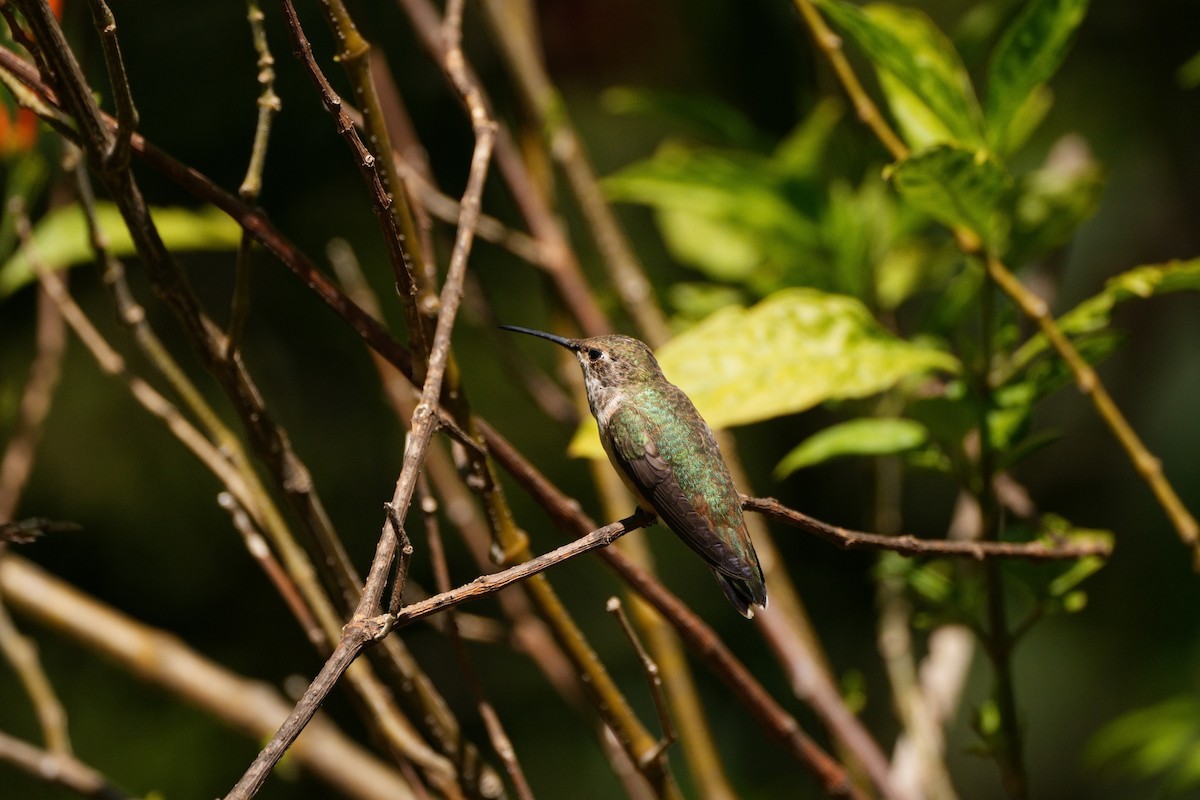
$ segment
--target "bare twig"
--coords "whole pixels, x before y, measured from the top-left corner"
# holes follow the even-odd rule
[[[1184,543],[1194,550],[1194,567],[1200,570],[1200,524],[1184,504],[1163,472],[1161,461],[1150,453],[1111,397],[1096,373],[1058,326],[1045,302],[1023,285],[999,259],[989,256],[985,260],[989,276],[1017,305],[1025,315],[1034,321],[1069,368],[1080,391],[1091,400],[1097,412],[1115,436],[1138,474],[1148,485]]]
[[[842,50],[842,40],[830,29],[814,6],[811,0],[794,0],[815,42],[830,63],[852,102],[859,120],[868,126],[893,157],[898,160],[907,156],[908,148],[890,127],[876,105],[862,86]]]
[[[651,751],[645,758],[665,759],[667,750],[677,737],[663,690],[663,683],[659,668],[639,638],[623,608],[620,599],[613,595],[606,603],[606,608],[617,620],[639,660],[649,686],[662,729],[662,737],[655,751]]]
[[[682,643],[672,627],[655,609],[632,590],[627,591],[629,611],[646,641],[656,664],[676,726],[680,746],[698,796],[702,800],[735,800],[738,796],[729,779],[707,715],[698,692],[694,676]],[[589,466],[607,518],[616,516],[634,501],[607,460],[590,459]],[[615,547],[638,566],[653,574],[654,558],[647,537],[625,537]]]
[[[411,234],[411,220],[404,226],[408,213],[403,194],[395,195],[392,190],[400,188],[389,183],[387,159],[377,154],[392,152],[383,127],[384,140],[377,139],[381,125],[371,131],[369,137],[375,146],[374,152],[360,138],[338,95],[315,60],[311,47],[291,0],[283,0],[281,5],[293,43],[294,51],[313,81],[324,106],[334,119],[336,129],[354,154],[354,160],[370,193],[373,209],[379,222],[395,276],[397,289],[403,299],[407,325],[418,353],[425,353],[424,328],[416,301],[418,290],[411,257],[419,262],[421,257],[414,251],[416,240]],[[342,41],[347,51],[339,56],[344,59],[352,47],[357,53],[354,63],[359,65],[370,46],[358,35],[340,3],[336,3],[337,10],[345,20],[344,24],[353,32],[353,42]],[[369,85],[369,78],[361,78]],[[331,12],[326,1],[326,12]]]
[[[281,100],[274,90],[274,59],[269,47],[264,24],[264,15],[257,0],[247,0],[247,18],[251,31],[251,38],[258,57],[257,62],[258,70],[257,79],[262,89],[257,101],[258,112],[254,137],[246,173],[239,188],[239,196],[249,204],[256,204],[260,194],[270,133],[274,117],[282,108]],[[227,337],[227,358],[240,347],[250,305],[250,281],[252,238],[248,232],[243,232],[236,258],[236,270],[230,321]]]
[[[137,251],[157,293],[175,313],[192,345],[231,400],[255,449],[302,521],[324,549],[318,564],[330,567],[346,602],[357,598],[358,586],[352,567],[319,499],[308,470],[293,449],[285,431],[275,423],[240,357],[225,358],[225,340],[216,324],[207,316],[154,226],[147,205],[133,175],[128,170],[112,173],[101,171],[106,187],[123,215]],[[74,128],[57,119],[51,124],[68,139],[80,142],[93,165],[102,161],[115,125],[100,112],[57,23],[35,0],[18,0],[61,83],[70,115],[77,120]],[[350,669],[348,681],[370,712],[368,720],[385,738],[448,790],[455,778],[451,762],[425,745],[396,707],[393,697],[378,681],[367,663]],[[396,670],[406,676],[399,688],[417,692],[428,719],[443,718],[445,707],[429,682],[398,642],[388,649]],[[344,620],[315,581],[300,584],[312,589],[307,599],[330,639],[336,638]],[[24,84],[38,83],[25,62],[0,47],[0,58]],[[311,563],[306,560],[293,575],[312,578]],[[378,325],[369,320],[370,334],[391,342]],[[186,174],[189,170],[167,159],[166,166]],[[224,202],[231,197],[202,180]],[[145,142],[135,134],[132,143],[135,149]],[[55,94],[46,90],[43,95],[54,101]],[[311,278],[310,285],[323,283],[319,278]],[[234,198],[235,206],[246,207]]]
[[[611,326],[587,284],[577,259],[547,199],[525,163],[509,131],[502,126],[498,130],[496,149],[497,165],[506,182],[515,202],[540,246],[542,259],[530,262],[542,266],[554,284],[556,290],[586,335],[601,335],[612,331]],[[423,45],[439,64],[446,65],[446,45],[438,12],[429,0],[397,0],[408,15]],[[494,120],[484,89],[464,58],[463,69],[468,79],[478,87],[477,96]]]
[[[370,43],[360,33],[342,0],[323,0],[320,4],[338,47],[336,58],[344,68],[353,88],[354,98],[361,111],[370,151],[370,167],[376,181],[368,184],[378,191],[376,202],[381,204],[379,213],[387,215],[391,220],[383,220],[385,243],[392,257],[392,263],[410,327],[410,341],[418,357],[418,367],[421,371],[431,348],[422,318],[422,294],[436,296],[436,288],[425,279],[431,272],[423,267],[426,256],[422,253],[413,215],[392,155],[391,135],[387,127],[377,90],[371,74]],[[285,0],[285,11],[297,42],[305,40],[289,0]],[[321,88],[322,97],[327,103],[333,100],[340,104],[330,88]],[[306,63],[309,69],[317,70],[309,52]],[[314,71],[314,78],[328,86],[319,72]]]
[[[269,138],[273,119],[282,110],[282,103],[274,88],[275,81],[274,58],[270,50],[264,23],[265,17],[258,0],[247,0],[247,19],[250,25],[252,40],[257,55],[258,81],[262,89],[257,101],[258,113],[250,160],[238,194],[249,203],[255,202],[260,194]]]
[[[129,160],[132,134],[138,123],[138,115],[132,96],[117,36],[117,26],[114,16],[104,0],[88,0],[96,27],[99,34],[111,85],[114,93],[117,123],[117,131],[111,139],[109,149],[104,155],[104,169],[119,171],[127,168]]]
[[[260,566],[306,634],[310,642],[319,649],[324,648],[327,641],[324,632],[308,607],[294,581],[272,552],[266,540],[256,527],[254,522],[232,493],[225,491],[218,495],[218,505],[229,514],[234,527],[241,534],[247,550]]]
[[[846,550],[862,549],[876,551],[890,551],[909,556],[926,556],[965,557],[980,561],[991,558],[1015,558],[1035,561],[1076,559],[1092,556],[1104,558],[1111,556],[1112,546],[1108,541],[1064,542],[1026,542],[1022,543],[936,540],[918,539],[910,535],[891,536],[853,531],[826,523],[784,506],[772,498],[753,498],[742,496],[743,507],[806,531]]]
[[[512,631],[517,647],[532,658],[558,692],[574,706],[584,703],[572,666],[549,632],[547,625],[535,614],[526,595],[515,590],[498,593],[499,603],[512,622]],[[457,469],[440,443],[432,442],[426,458],[425,469],[439,496],[448,518],[461,532],[480,571],[493,571],[496,565],[490,554],[491,534],[471,492],[464,486]],[[367,284],[348,244],[334,242],[329,246],[329,257],[340,280],[353,300],[376,319],[382,314],[379,303]],[[372,349],[371,354],[384,391],[397,416],[404,421],[411,419],[417,400],[412,385],[390,361]]]

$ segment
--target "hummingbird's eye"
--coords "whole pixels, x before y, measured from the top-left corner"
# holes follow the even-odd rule
[[[594,363],[600,360],[604,355],[603,351],[597,348],[588,348],[587,354],[590,362]]]

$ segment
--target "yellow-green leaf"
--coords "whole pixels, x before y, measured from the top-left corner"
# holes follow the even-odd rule
[[[1088,0],[1030,0],[1002,37],[994,52],[989,71],[988,89],[985,102],[988,139],[999,152],[1011,152],[1029,131],[1022,118],[1032,96],[1052,76],[1064,59],[1074,33],[1085,15]]]
[[[820,0],[820,6],[837,26],[851,37],[877,70],[890,76],[880,83],[895,114],[906,122],[903,132],[906,136],[918,130],[927,133],[936,130],[948,132],[950,138],[938,141],[951,141],[970,146],[982,146],[982,115],[965,67],[949,38],[921,11],[885,3],[875,3],[862,8],[840,0]],[[919,128],[909,129],[907,122],[919,117],[924,120]],[[914,147],[928,144],[924,135],[909,143]],[[923,105],[929,112],[917,111],[917,105]],[[897,94],[891,93],[902,86],[904,92]],[[936,127],[928,124],[936,119]]]
[[[214,206],[198,210],[169,207],[151,209],[151,215],[166,246],[172,250],[222,250],[235,248],[240,240],[242,229],[231,219]],[[52,271],[91,261],[94,256],[89,241],[83,212],[77,205],[59,207],[38,220],[32,231],[32,249],[41,265]],[[112,203],[98,203],[96,209],[97,221],[108,242],[109,252],[119,258],[134,254],[132,241],[117,208]],[[0,298],[8,296],[35,278],[32,266],[23,248],[16,251],[0,269]]]
[[[1006,169],[984,150],[970,150],[952,145],[938,145],[915,153],[890,168],[889,176],[896,188],[908,203],[949,226],[968,230],[990,245],[996,245],[1004,230],[998,206],[1010,183]]]

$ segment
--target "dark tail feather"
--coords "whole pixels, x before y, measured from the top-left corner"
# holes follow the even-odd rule
[[[755,605],[766,608],[767,602],[766,588],[760,572],[753,580],[745,580],[731,577],[712,567],[713,573],[726,596],[738,611],[747,619],[753,618]]]

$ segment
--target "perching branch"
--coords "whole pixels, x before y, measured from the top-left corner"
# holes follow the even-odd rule
[[[772,498],[753,498],[742,495],[743,507],[811,533],[845,550],[891,551],[907,556],[944,557],[964,557],[980,561],[990,558],[1012,558],[1036,561],[1077,559],[1087,557],[1109,558],[1112,552],[1112,544],[1106,541],[1092,540],[1081,542],[1026,542],[1018,543],[987,541],[960,541],[919,539],[910,535],[891,536],[855,531],[831,525],[784,506]]]

